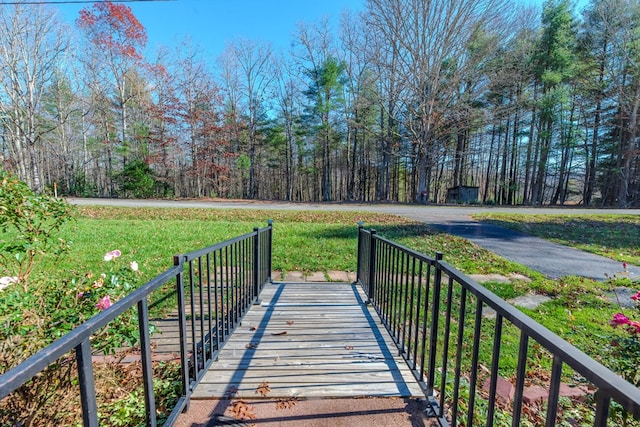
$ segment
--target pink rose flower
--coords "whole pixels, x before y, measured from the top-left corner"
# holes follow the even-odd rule
[[[111,300],[109,295],[106,295],[106,296],[100,299],[96,305],[97,308],[101,310],[105,310],[111,306],[112,304]]]
[[[622,263],[623,269],[624,269],[626,270],[628,266],[629,265],[625,262]]]
[[[621,313],[616,313],[610,321],[609,320],[610,325],[616,327],[622,325],[627,325],[631,323],[630,319],[623,314]]]
[[[109,252],[104,255],[104,261],[108,261],[107,262],[120,256],[121,256],[121,251],[119,250],[114,250]]]

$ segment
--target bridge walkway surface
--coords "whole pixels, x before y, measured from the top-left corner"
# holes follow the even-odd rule
[[[181,427],[228,425],[289,426],[352,426],[367,425],[408,426],[431,425],[424,417],[424,394],[377,315],[358,286],[347,283],[324,283],[310,282],[292,283],[274,282],[263,289],[260,302],[252,307],[194,391],[188,411],[182,414],[175,425]],[[244,418],[243,425],[236,418]]]

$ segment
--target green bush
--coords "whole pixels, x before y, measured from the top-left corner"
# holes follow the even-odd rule
[[[155,174],[148,164],[141,160],[133,160],[126,165],[121,173],[116,176],[116,180],[119,184],[120,188],[118,192],[119,195],[126,198],[148,198],[153,197],[156,193],[156,179]]]
[[[0,234],[0,260],[3,266],[0,276],[6,276],[15,277],[26,292],[28,288],[29,277],[45,254],[59,256],[66,252],[69,247],[66,241],[59,237],[61,228],[67,223],[75,219],[75,208],[64,201],[50,196],[35,194],[27,185],[8,173],[0,170]]]
[[[69,244],[58,236],[63,225],[74,219],[74,209],[65,202],[46,195],[35,195],[26,184],[0,170],[0,258],[3,262],[0,278],[0,373],[4,373],[101,311],[106,309],[135,289],[140,276],[137,263],[133,260],[123,261],[119,249],[105,253],[102,273],[98,276],[65,272],[54,274],[34,269],[46,257],[58,257],[69,249]],[[71,389],[75,374],[75,358],[70,355],[55,362],[0,403],[0,424],[33,426],[39,415],[52,406],[52,401],[60,401]],[[135,310],[129,310],[91,337],[92,351],[105,354],[113,353],[124,345],[133,347],[139,338]]]

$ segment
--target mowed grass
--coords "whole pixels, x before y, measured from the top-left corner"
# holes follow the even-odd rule
[[[614,292],[616,288],[627,287],[633,292],[640,290],[640,283],[637,278],[632,280],[620,274],[605,282],[597,282],[579,277],[564,277],[554,281],[546,281],[552,288],[534,287],[537,292],[544,293],[553,297],[551,301],[532,310],[521,309],[526,313],[539,322],[605,365],[610,365],[607,355],[602,349],[608,347],[612,336],[624,333],[619,330],[614,330],[608,323],[614,313],[622,311],[636,321],[635,310],[621,307],[631,301],[618,301]],[[634,265],[640,265],[640,215],[570,215],[483,213],[474,215],[474,219],[493,223],[497,225],[520,231],[565,245]],[[621,265],[620,273],[624,270]]]
[[[117,249],[121,251],[123,259],[138,262],[145,279],[150,279],[172,265],[173,256],[203,248],[252,231],[256,227],[265,227],[269,219],[274,220],[273,269],[281,271],[302,271],[306,272],[335,270],[354,271],[356,267],[357,237],[357,222],[362,221],[373,226],[412,227],[410,221],[392,215],[349,212],[320,212],[206,209],[166,209],[156,208],[140,209],[109,207],[79,207],[78,220],[64,230],[63,237],[72,243],[71,251],[54,266],[49,263],[46,268],[64,269],[76,273],[90,272],[100,274],[105,267],[103,256],[106,252]]]
[[[262,210],[157,208],[79,207],[78,221],[64,229],[63,237],[72,243],[70,252],[54,266],[50,264],[46,267],[73,271],[86,270],[99,274],[104,265],[103,256],[106,252],[117,249],[121,251],[124,259],[138,262],[146,278],[151,278],[172,265],[173,256],[206,247],[252,231],[256,227],[265,227],[269,219],[273,220],[273,269],[280,271],[326,272],[331,270],[356,271],[358,221],[363,221],[366,228],[374,228],[381,235],[429,255],[443,251],[446,260],[466,273],[493,273],[516,272],[531,276],[537,275],[525,267],[508,261],[461,238],[437,232],[425,225],[399,216],[375,213],[357,212],[283,211]]]
[[[477,220],[484,221],[544,238],[562,244],[607,257],[614,260],[640,266],[640,215],[557,215],[523,214],[483,213],[474,215]]]
[[[158,208],[78,207],[78,220],[64,230],[64,237],[72,242],[72,251],[54,264],[50,261],[42,267],[67,276],[103,273],[110,266],[102,260],[106,252],[116,249],[122,251],[122,260],[139,262],[143,280],[149,280],[172,265],[173,256],[205,247],[252,231],[254,227],[265,227],[268,219],[274,220],[273,269],[280,271],[326,272],[332,270],[355,271],[357,251],[357,222],[363,221],[366,227],[376,229],[378,234],[427,255],[443,252],[445,260],[467,274],[486,273],[510,274],[521,273],[532,281],[514,281],[508,284],[488,282],[483,285],[504,299],[531,293],[551,295],[553,300],[532,310],[522,309],[530,316],[595,358],[599,359],[612,331],[607,321],[619,308],[608,296],[618,283],[610,282],[602,283],[576,277],[551,280],[521,265],[511,262],[460,238],[435,231],[426,225],[393,215],[361,212],[339,212]],[[600,218],[588,217],[589,222],[578,227],[575,216],[567,219],[535,215],[537,221],[547,224],[561,224],[557,230],[567,229],[566,220],[572,220],[572,226],[583,231],[568,234],[602,236],[599,245],[605,247],[611,241],[605,234],[589,229],[602,227]],[[504,224],[516,224],[526,218],[506,215],[494,220]],[[529,227],[520,229],[530,232],[537,222],[527,216]],[[626,244],[617,245],[615,252],[626,246],[631,253],[632,245],[628,239]],[[623,217],[622,224],[630,223],[634,218]],[[615,217],[607,217],[605,222],[615,223]],[[638,232],[626,229],[629,235]],[[599,238],[591,237],[594,242]]]

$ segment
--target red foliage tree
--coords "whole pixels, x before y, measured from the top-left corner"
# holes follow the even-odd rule
[[[121,144],[117,152],[122,153],[122,165],[126,164],[129,153],[137,154],[144,151],[138,147],[139,141],[129,135],[129,111],[132,101],[139,95],[134,91],[128,90],[131,83],[127,81],[129,75],[135,77],[135,73],[130,73],[137,67],[144,67],[142,51],[146,45],[147,39],[146,30],[134,15],[130,7],[122,4],[115,4],[109,1],[95,3],[91,6],[81,10],[80,15],[76,22],[79,28],[83,30],[89,42],[87,51],[93,68],[93,73],[96,84],[97,96],[108,98],[115,95],[114,103],[117,107],[116,113],[119,117],[119,141],[107,140],[108,144]],[[109,112],[101,112],[100,122],[105,123],[110,122]],[[108,172],[111,173],[111,155],[112,147],[107,147]],[[115,91],[110,93],[107,82],[111,82]]]
[[[142,59],[141,50],[146,46],[147,38],[146,30],[134,15],[130,7],[122,4],[115,4],[109,1],[95,3],[90,7],[82,9],[76,22],[79,28],[85,31],[90,41],[97,47],[117,54],[121,56],[138,60]]]

